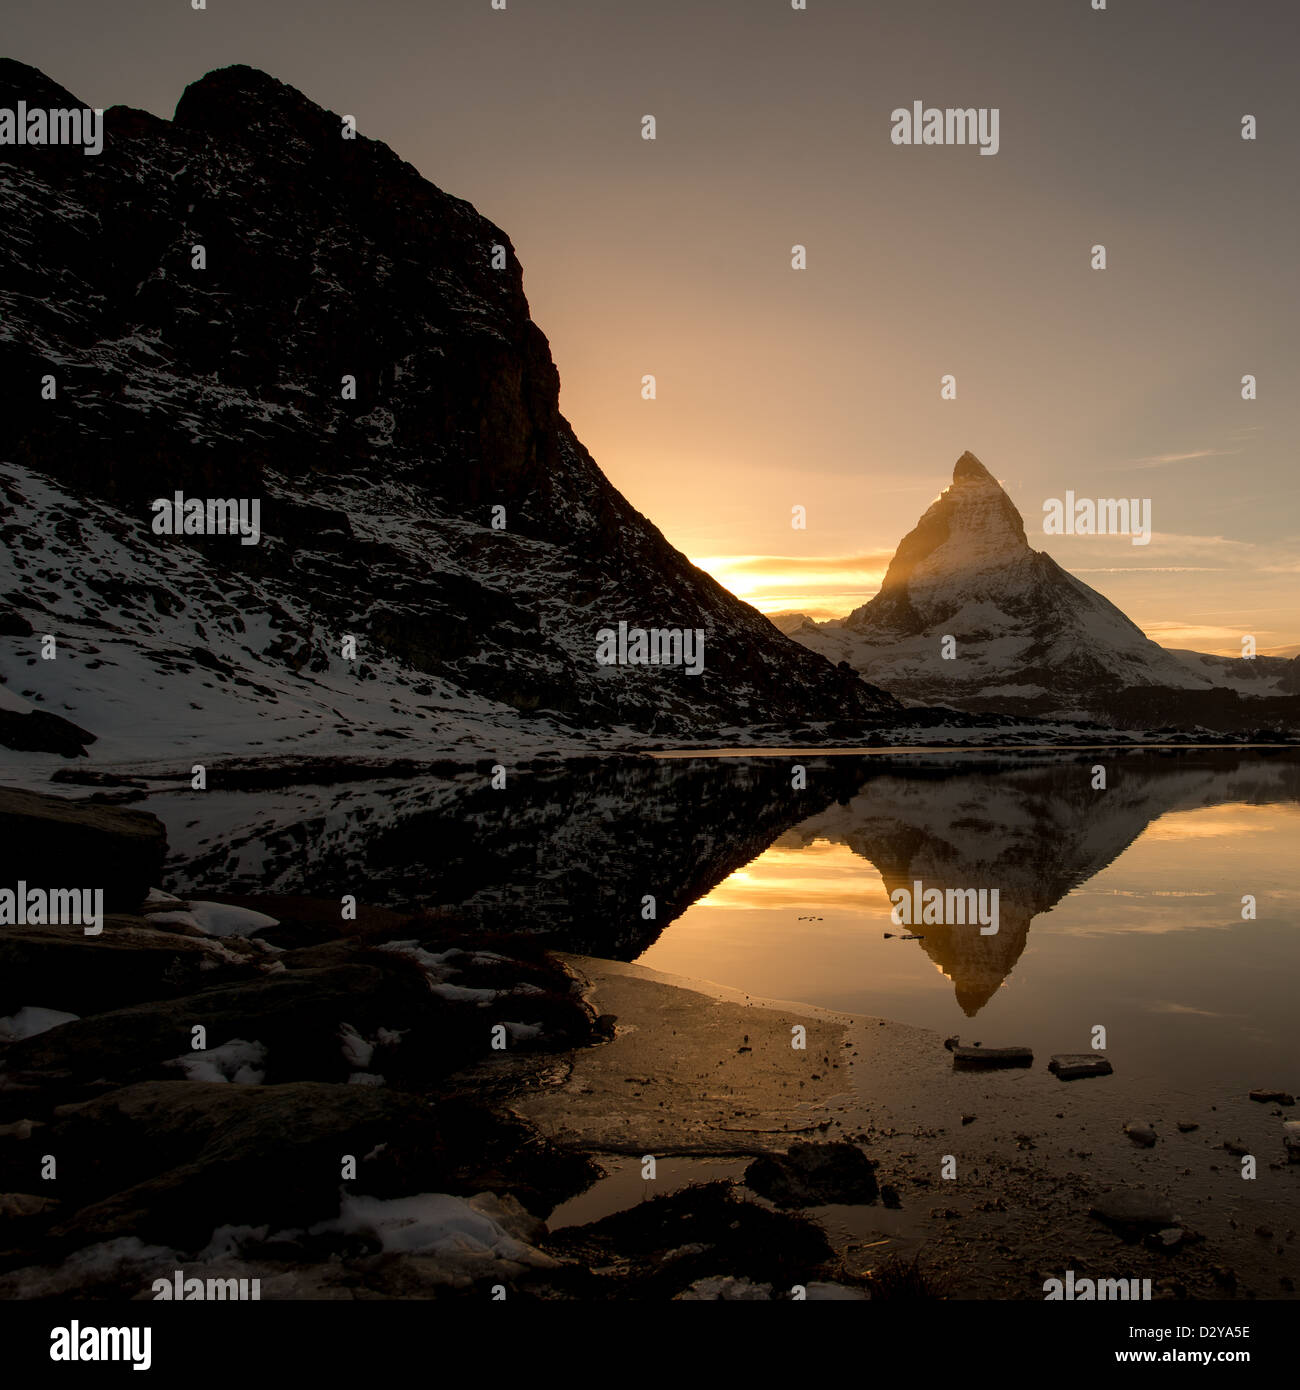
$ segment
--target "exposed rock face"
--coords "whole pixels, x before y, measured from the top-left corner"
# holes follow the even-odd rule
[[[258,972],[254,962],[231,959],[206,938],[192,938],[149,927],[145,918],[107,916],[102,935],[88,939],[80,926],[12,927],[0,932],[0,1015],[8,1015],[25,1006],[60,1008],[79,1016],[156,999],[170,998],[229,981],[254,977]]]
[[[86,745],[95,741],[95,736],[70,721],[45,711],[33,709],[26,712],[0,709],[0,746],[16,750],[57,753],[65,757],[76,757],[84,755]]]
[[[234,748],[356,736],[443,738],[459,722],[547,713],[581,729],[614,725],[670,733],[793,718],[873,715],[896,707],[892,698],[798,646],[689,562],[608,483],[558,410],[559,376],[523,294],[521,268],[504,233],[374,140],[342,138],[342,121],[263,72],[230,66],[188,87],[171,123],[121,106],[106,112],[104,153],[87,159],[79,147],[3,147],[0,368],[14,384],[1,469],[0,670],[11,690],[66,711],[93,733],[130,739],[148,712],[153,751],[164,755],[189,736]],[[704,629],[704,668],[597,665],[596,631],[623,620],[633,626]],[[154,535],[152,500],[184,496],[261,500],[261,543],[226,535]],[[82,104],[32,68],[0,61],[0,102],[60,107]],[[33,628],[62,634],[61,660],[31,663]],[[342,635],[358,636],[358,661],[341,659]],[[57,397],[41,399],[44,375],[55,377]]]
[[[72,887],[103,888],[106,911],[133,911],[160,880],[167,843],[163,824],[150,813],[0,787],[0,843],[3,847],[1,887],[13,888],[15,879],[23,879],[33,888]]]
[[[1012,708],[1039,712],[1110,712],[1109,705],[1119,693],[1145,687],[1195,696],[1229,679],[1210,659],[1184,660],[1150,640],[1113,604],[1029,545],[1020,512],[983,464],[968,451],[956,462],[952,482],[899,545],[878,594],[839,623],[786,628],[796,640],[836,661],[847,660],[853,668],[903,697],[971,709]],[[1278,694],[1271,684],[1287,663],[1276,662],[1276,670],[1250,667],[1243,692]],[[1156,725],[1171,717],[1164,707],[1146,712]],[[946,637],[955,638],[955,655],[945,659],[941,645]]]

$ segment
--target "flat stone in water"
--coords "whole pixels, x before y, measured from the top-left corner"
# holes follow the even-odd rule
[[[1089,1053],[1085,1054],[1058,1054],[1053,1056],[1049,1064],[1049,1069],[1063,1081],[1112,1074],[1113,1069],[1108,1059],[1101,1053]]]
[[[1165,1230],[1175,1227],[1181,1220],[1166,1196],[1141,1190],[1122,1189],[1096,1197],[1089,1214],[1113,1227],[1126,1228],[1132,1227]]]
[[[1253,1101],[1263,1103],[1274,1102],[1286,1106],[1295,1105],[1295,1097],[1289,1093],[1279,1090],[1254,1089],[1250,1091],[1249,1098]]]
[[[1027,1067],[1032,1065],[1033,1057],[1032,1049],[1024,1047],[989,1048],[957,1046],[952,1049],[954,1069],[981,1069],[1005,1067]]]

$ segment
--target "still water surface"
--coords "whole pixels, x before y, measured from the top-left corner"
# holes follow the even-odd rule
[[[1220,768],[1177,758],[1150,764],[1132,758],[1110,767],[1110,787],[1094,790],[1091,761],[981,770],[977,762],[941,776],[921,765],[871,779],[859,793],[795,825],[688,908],[637,959],[641,965],[770,997],[897,1019],[991,1046],[1030,1045],[1040,1066],[1051,1052],[1090,1050],[1095,1025],[1102,1025],[1110,1054],[1131,1081],[1147,1078],[1193,1089],[1205,1084],[1296,1089],[1300,1079],[1300,891],[1300,807],[1288,761]],[[981,936],[978,925],[896,925],[891,919],[891,891],[920,880],[925,888],[999,888],[999,931]]]
[[[517,769],[498,789],[485,762],[443,776],[255,791],[159,792],[140,803],[166,821],[172,850],[167,887],[192,894],[302,894],[399,908],[436,908],[487,932],[540,934],[560,949],[623,960],[769,997],[900,1020],[989,1045],[1031,1045],[1040,1068],[1051,1053],[1087,1051],[1101,1025],[1120,1089],[1134,1081],[1202,1095],[1260,1087],[1300,1092],[1300,889],[1300,755],[1294,750],[1076,750],[1007,752],[874,751],[869,757],[794,751],[777,755],[563,760]],[[998,891],[998,933],[981,936],[978,925],[895,925],[890,894],[920,881],[925,889]]]

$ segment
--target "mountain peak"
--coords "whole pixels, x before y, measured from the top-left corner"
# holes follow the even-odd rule
[[[334,159],[373,143],[359,136],[345,148],[340,138],[340,119],[305,97],[300,91],[260,70],[242,63],[212,70],[186,87],[175,108],[174,125],[204,133],[211,137],[280,151],[296,141],[319,154],[323,153]]]
[[[1044,708],[1078,709],[1094,698],[1130,686],[1194,687],[1202,680],[1153,642],[1107,599],[1063,570],[1048,554],[1031,549],[1020,513],[1009,495],[976,456],[967,451],[956,460],[952,481],[898,545],[877,595],[847,616],[837,631],[799,628],[791,635],[835,661],[846,660],[854,669],[906,698],[950,702],[1015,696]]]
[[[212,100],[219,99],[229,103],[255,103],[261,105],[307,106],[319,110],[298,91],[260,69],[238,63],[210,70],[200,78],[187,85],[178,104],[179,109],[200,99]]]
[[[84,102],[50,78],[40,69],[6,57],[0,57],[0,104],[10,105],[19,100],[25,100],[29,107],[42,106],[56,108],[84,107]]]
[[[965,451],[956,462],[953,473],[953,483],[972,482],[990,482],[996,485],[996,481],[979,459],[969,451]]]

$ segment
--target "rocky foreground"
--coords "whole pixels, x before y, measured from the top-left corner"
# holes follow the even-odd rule
[[[525,936],[485,932],[450,914],[416,915],[301,896],[184,901],[159,890],[166,839],[152,815],[102,804],[4,792],[0,820],[29,884],[74,862],[106,887],[103,931],[36,921],[0,929],[0,1297],[155,1298],[155,1281],[256,1280],[260,1298],[786,1299],[927,1296],[1041,1298],[1044,1281],[1058,1276],[1151,1278],[1156,1297],[1290,1296],[1297,1167],[1284,1148],[1285,1093],[1192,1107],[1181,1098],[1161,1097],[1140,1121],[1109,1112],[1104,1078],[1066,1084],[1044,1070],[961,1070],[933,1034],[894,1023],[758,1002],[594,957],[556,956]],[[1258,1180],[1240,1181],[1240,1153],[1258,1154]]]
[[[261,1297],[417,1297],[505,1288],[542,1297],[613,1297],[636,1291],[673,1296],[710,1277],[784,1285],[813,1280],[833,1254],[814,1225],[743,1201],[726,1184],[699,1187],[613,1220],[550,1236],[542,1219],[602,1175],[590,1154],[555,1143],[511,1111],[514,1100],[553,1083],[571,1055],[611,1039],[615,1025],[584,1000],[584,981],[569,967],[526,939],[471,937],[457,920],[362,907],[345,922],[336,901],[279,898],[260,905],[182,901],[147,885],[161,877],[165,841],[160,823],[146,813],[6,791],[0,811],[29,883],[44,882],[70,850],[105,887],[110,910],[93,936],[81,924],[6,924],[0,942],[0,1210],[5,1214],[0,1297],[150,1298],[155,1279],[258,1278]],[[663,1252],[684,1246],[676,1273],[664,1278]]]

